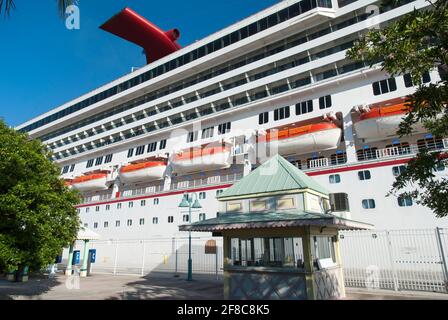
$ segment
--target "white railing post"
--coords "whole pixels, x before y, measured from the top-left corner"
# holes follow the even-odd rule
[[[442,270],[444,278],[445,288],[446,292],[448,292],[448,270],[446,257],[445,253],[445,249],[443,245],[442,237],[441,232],[442,228],[438,227],[436,229],[436,236],[439,249],[439,253],[441,257]]]
[[[392,250],[392,245],[390,237],[390,233],[389,230],[386,230],[386,238],[388,250],[388,254],[390,262],[390,264],[392,272],[394,287],[394,291],[398,291],[399,287],[397,276],[394,264],[394,260]]]
[[[142,263],[141,272],[141,276],[144,276],[145,261],[146,251],[146,245],[145,240],[141,240],[143,241],[143,248]]]
[[[117,268],[118,256],[118,242],[117,240],[115,248],[115,252],[114,265],[113,274],[116,275]]]

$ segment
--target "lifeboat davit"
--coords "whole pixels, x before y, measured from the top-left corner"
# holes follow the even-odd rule
[[[82,192],[87,191],[97,191],[104,190],[108,189],[107,184],[107,174],[109,173],[103,172],[101,173],[90,174],[88,175],[82,176],[75,178],[72,182],[72,187]]]
[[[151,181],[163,179],[163,176],[166,169],[167,165],[165,161],[147,161],[145,162],[127,165],[120,169],[120,179],[122,182],[129,183],[144,181]]]
[[[190,149],[184,150],[174,155],[172,162],[173,171],[176,173],[183,174],[193,172],[216,170],[227,168],[231,166],[231,147],[228,145],[213,146],[209,146],[192,148]]]
[[[282,129],[268,132],[267,135],[259,137],[258,141],[262,143],[266,143],[269,147],[271,151],[277,147],[279,154],[302,154],[337,148],[341,139],[342,129],[332,122],[325,121],[318,123],[301,126],[289,127]]]
[[[376,107],[367,112],[362,113],[358,121],[353,125],[358,138],[368,140],[374,140],[397,136],[397,132],[399,128],[399,125],[402,121],[405,115],[409,111],[409,107],[402,103],[396,104],[389,106]],[[424,124],[418,123],[413,126],[414,132],[425,132],[423,125]]]

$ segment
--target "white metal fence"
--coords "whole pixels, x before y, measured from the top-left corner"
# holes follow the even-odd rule
[[[99,240],[89,242],[88,249],[96,249],[96,261],[92,264],[91,271],[93,273],[129,274],[144,275],[153,272],[186,273],[187,271],[189,252],[189,242],[188,237],[183,238],[170,238],[131,240]],[[193,273],[198,274],[206,274],[219,276],[223,273],[222,238],[200,237],[192,237],[191,253],[193,265]],[[216,247],[216,253],[206,253],[206,247],[208,247],[208,251],[213,250],[208,241],[215,241]],[[77,242],[74,250],[80,250],[82,256],[83,246],[83,242]],[[66,264],[68,255],[67,249],[63,256],[63,263]]]
[[[345,282],[347,287],[360,287],[374,289],[406,290],[415,291],[448,292],[448,274],[447,270],[448,250],[448,229],[431,229],[364,231],[341,232],[340,237],[341,252],[343,262]]]
[[[447,269],[448,255],[448,229],[435,229],[352,231],[340,232],[341,252],[344,270],[345,283],[347,287],[359,287],[373,289],[382,289],[420,291],[441,292],[448,293],[448,273]],[[145,275],[151,272],[186,273],[189,252],[188,237],[181,238],[167,238],[139,240],[91,241],[88,249],[97,249],[96,261],[92,266],[92,273],[128,274]],[[222,276],[223,258],[222,250],[223,246],[222,238],[202,237],[192,237],[192,257],[194,274],[208,274],[218,278]],[[207,253],[206,248],[209,240],[215,241],[216,247],[216,253]],[[83,242],[76,243],[75,250],[83,251]],[[64,262],[67,262],[67,252],[64,252]]]

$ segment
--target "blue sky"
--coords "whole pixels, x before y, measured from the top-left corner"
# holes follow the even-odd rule
[[[97,28],[103,23],[127,5],[163,29],[179,28],[181,32],[180,44],[184,46],[189,44],[280,1],[278,0],[224,0],[218,1],[194,0],[188,1],[174,0],[161,2],[142,0],[106,0],[80,0],[81,22],[81,29],[71,31],[65,28],[65,21],[57,16],[56,1],[34,1],[16,0],[17,8],[9,18],[0,18],[0,109],[0,115],[10,126],[15,126],[128,73],[133,66],[141,66],[145,64],[145,58],[140,48]]]

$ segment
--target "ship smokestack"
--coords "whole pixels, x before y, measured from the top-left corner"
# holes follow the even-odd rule
[[[99,27],[102,29],[126,40],[138,45],[144,49],[148,64],[158,60],[180,49],[180,45],[176,42],[180,37],[180,31],[177,29],[173,29],[166,32],[162,30],[129,8],[125,8],[105,23]]]

